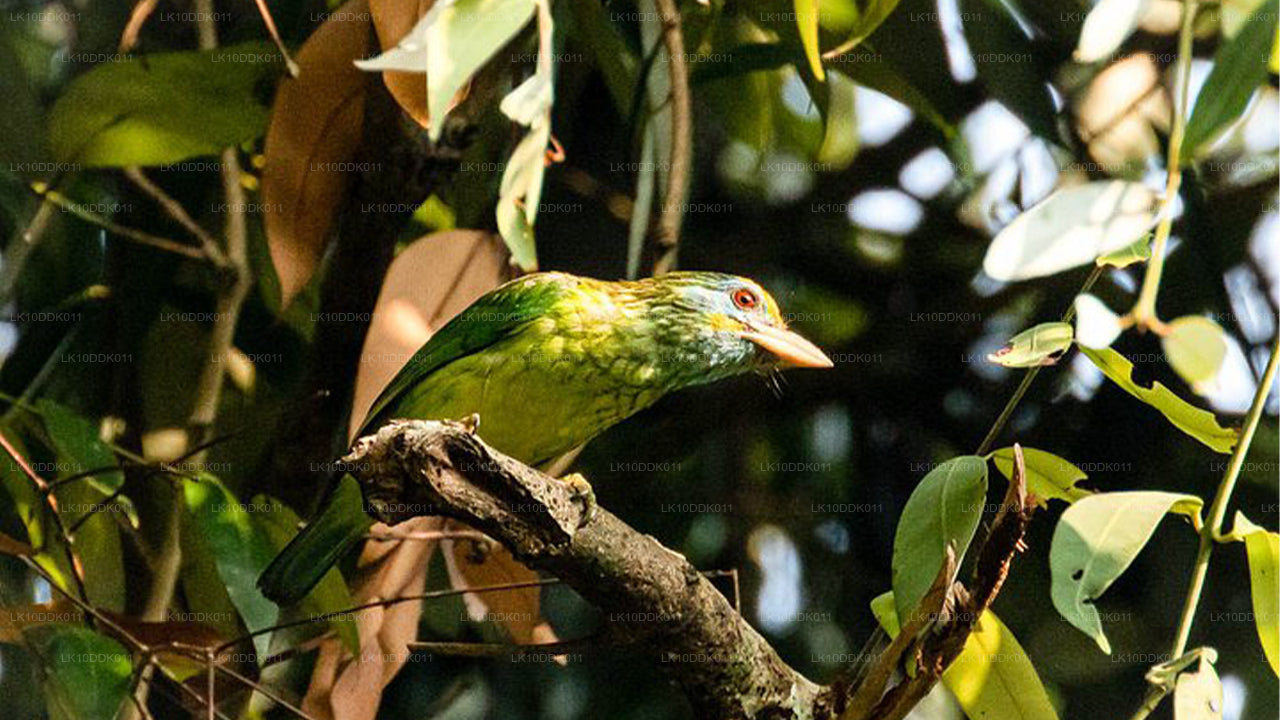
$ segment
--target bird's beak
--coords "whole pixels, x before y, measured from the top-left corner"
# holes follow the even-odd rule
[[[779,358],[784,366],[795,367],[830,368],[834,363],[815,345],[798,334],[772,325],[761,323],[750,323],[740,336],[758,345]]]

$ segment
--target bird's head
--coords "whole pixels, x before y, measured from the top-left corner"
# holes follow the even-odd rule
[[[777,303],[772,296],[751,279],[726,274],[694,271],[670,273],[645,282],[651,283],[651,315],[674,361],[692,364],[709,379],[750,371],[765,372],[781,367],[831,368],[832,362],[817,346],[787,328]]]

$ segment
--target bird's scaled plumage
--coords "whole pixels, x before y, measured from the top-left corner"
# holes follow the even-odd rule
[[[749,279],[712,272],[677,272],[638,281],[606,282],[560,273],[540,273],[513,280],[485,295],[444,326],[405,365],[372,406],[357,436],[370,434],[394,418],[453,419],[479,414],[479,436],[498,450],[531,465],[545,465],[674,390],[753,371],[766,373],[780,366],[830,367],[830,360],[808,341],[787,330],[775,299]],[[356,482],[347,475],[322,512],[267,568],[259,582],[266,596],[283,604],[301,599],[369,524],[352,491]]]

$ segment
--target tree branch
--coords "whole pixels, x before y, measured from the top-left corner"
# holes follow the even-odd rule
[[[608,614],[609,632],[625,640],[657,663],[690,700],[698,716],[724,718],[831,718],[835,714],[833,693],[793,671],[715,588],[681,556],[631,528],[606,510],[598,509],[589,519],[568,485],[492,450],[458,422],[415,421],[394,423],[359,441],[346,460],[362,485],[369,514],[391,525],[419,515],[442,515],[458,519],[493,536],[529,567],[552,573]]]

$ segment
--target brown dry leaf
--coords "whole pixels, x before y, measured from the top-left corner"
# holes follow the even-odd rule
[[[374,27],[383,52],[393,48],[403,39],[434,4],[434,0],[369,0]],[[383,72],[383,80],[388,90],[405,112],[423,127],[428,127],[429,121],[426,100],[426,74],[395,71]]]
[[[22,636],[23,631],[30,627],[51,623],[80,623],[83,619],[81,611],[70,601],[64,598],[47,603],[0,607],[0,643],[23,644],[24,640]]]
[[[492,543],[483,549],[477,541],[445,539],[441,543],[452,587],[460,589],[465,588],[524,583],[538,580],[538,574],[520,563],[502,546]],[[535,586],[527,588],[463,595],[469,615],[473,620],[493,622],[504,628],[513,642],[521,644],[552,642],[557,638],[540,615],[540,587]],[[466,525],[450,520],[444,528],[450,531],[461,531],[469,529]]]
[[[433,332],[483,294],[506,279],[508,270],[507,254],[497,235],[475,230],[452,230],[428,235],[416,241],[397,256],[390,266],[372,316],[355,384],[349,433],[354,433],[379,393]]]
[[[367,0],[349,0],[310,36],[296,59],[301,69],[299,77],[282,79],[277,92],[265,141],[262,187],[266,232],[273,262],[280,281],[282,302],[287,305],[313,274],[323,254],[338,206],[353,177],[341,164],[352,159],[361,141],[366,76],[352,62],[365,56],[368,44]]]
[[[415,639],[422,601],[418,600],[361,610],[356,619],[361,645],[359,657],[353,657],[341,642],[331,638],[322,644],[302,709],[320,720],[372,720],[376,715],[382,691],[408,660],[410,653],[407,644]],[[360,571],[352,601],[359,605],[397,597],[420,594],[425,591],[426,565],[437,544],[434,540],[409,540],[399,542],[367,541],[358,564]],[[438,531],[443,519],[421,517],[397,526],[397,533]],[[376,523],[371,531],[376,534],[386,534],[388,526]]]
[[[355,385],[350,433],[354,432],[378,394],[435,330],[505,278],[509,265],[501,240],[489,233],[471,230],[455,230],[427,235],[401,252],[389,267],[370,325]],[[422,602],[415,601],[361,611],[356,620],[362,645],[359,657],[352,657],[338,640],[330,637],[322,645],[302,708],[320,720],[371,720],[376,714],[382,691],[408,659],[407,644],[415,639]],[[427,564],[438,543],[432,540],[366,541],[359,562],[353,597],[357,604],[421,593],[425,590]],[[395,527],[396,534],[428,532],[442,529],[442,518],[417,518]],[[383,536],[392,529],[376,523],[370,532]]]

